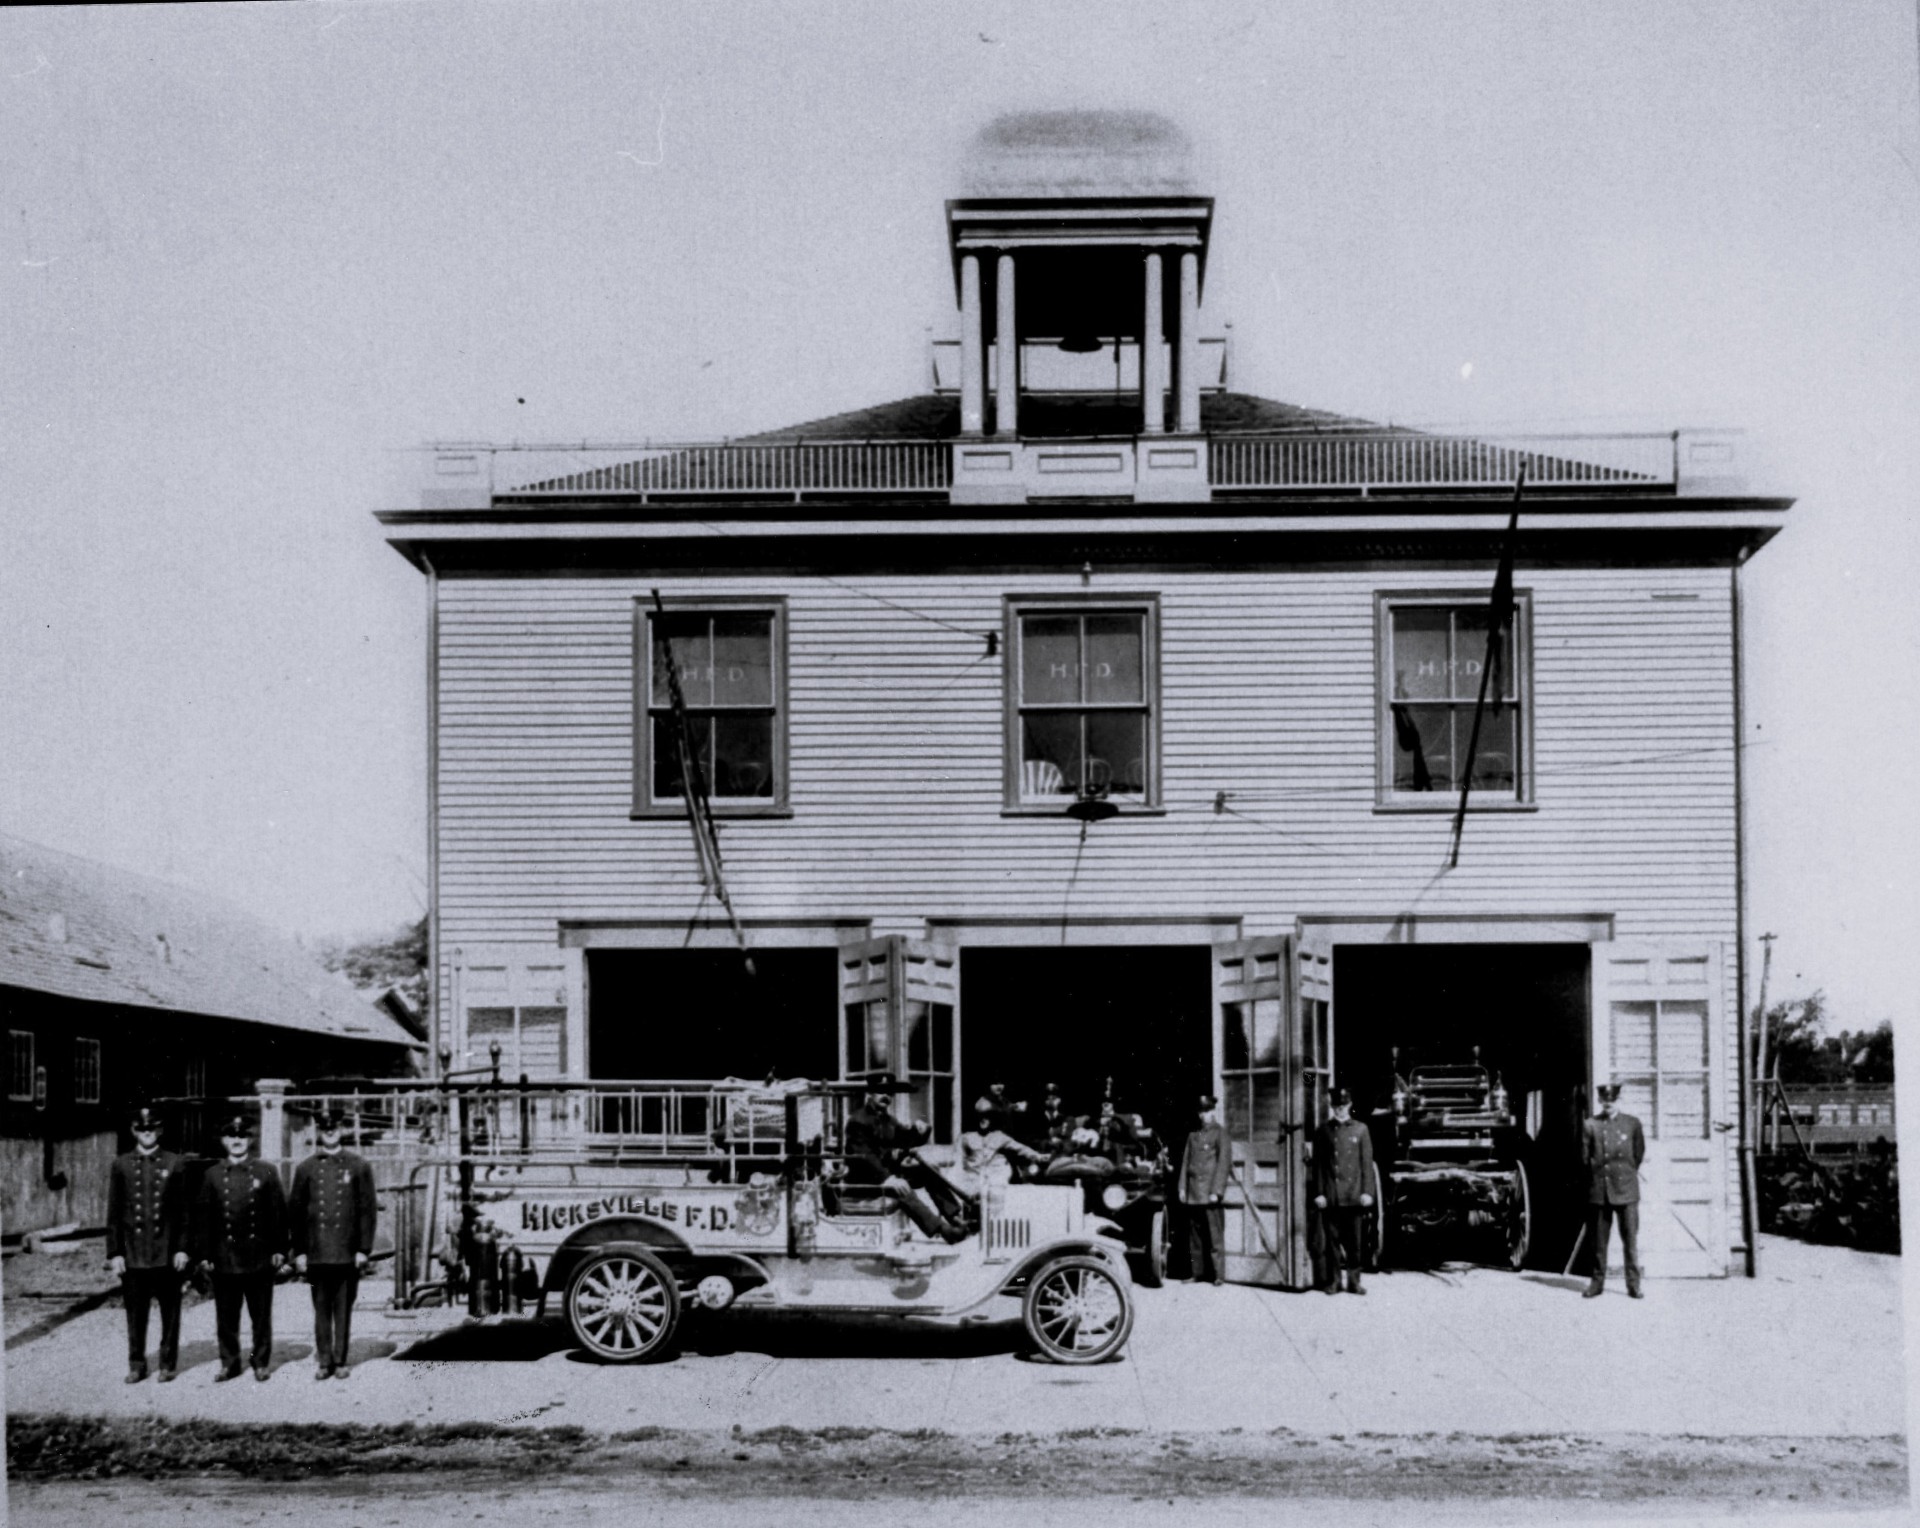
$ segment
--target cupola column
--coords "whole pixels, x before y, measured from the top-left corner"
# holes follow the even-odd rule
[[[1163,290],[1162,257],[1158,251],[1149,251],[1145,256],[1145,294],[1141,341],[1141,372],[1143,419],[1142,430],[1147,435],[1164,433],[1164,396],[1167,382],[1163,346]]]
[[[1014,437],[1018,432],[1018,343],[1016,330],[1015,256],[1010,252],[1003,252],[998,256],[996,277],[997,293],[997,360],[995,436]]]
[[[961,409],[960,428],[963,435],[979,436],[985,431],[984,338],[979,257],[969,253],[962,256],[960,272],[961,298]]]
[[[1184,435],[1198,434],[1201,426],[1200,399],[1198,310],[1199,301],[1198,255],[1191,250],[1180,255],[1179,286],[1177,385],[1177,431]]]

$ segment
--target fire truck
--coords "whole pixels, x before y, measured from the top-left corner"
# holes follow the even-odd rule
[[[984,1311],[1002,1296],[1018,1299],[1026,1336],[1037,1355],[1061,1364],[1092,1364],[1119,1355],[1134,1321],[1124,1233],[1090,1210],[1079,1186],[951,1181],[949,1235],[929,1235],[902,1207],[902,1186],[855,1183],[848,1169],[847,1122],[869,1083],[796,1081],[776,1084],[529,1085],[448,1090],[440,1130],[444,1151],[414,1160],[396,1201],[396,1303],[414,1307],[458,1307],[477,1317],[519,1311],[563,1318],[581,1347],[603,1362],[640,1363],[670,1357],[688,1313],[760,1308],[950,1317]]]

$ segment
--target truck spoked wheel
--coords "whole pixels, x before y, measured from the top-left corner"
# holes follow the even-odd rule
[[[1133,1315],[1127,1289],[1111,1268],[1100,1258],[1082,1255],[1061,1258],[1044,1266],[1029,1283],[1023,1303],[1023,1320],[1028,1335],[1044,1358],[1063,1364],[1093,1364],[1112,1356],[1123,1347],[1130,1333]]]
[[[609,1362],[641,1362],[666,1356],[680,1323],[681,1309],[676,1278],[660,1259],[646,1251],[607,1251],[589,1257],[576,1271],[567,1289],[566,1310],[573,1336],[593,1355]]]
[[[1527,1173],[1523,1163],[1515,1162],[1508,1223],[1508,1257],[1510,1266],[1518,1271],[1523,1265],[1530,1245],[1531,1223],[1530,1191]]]
[[[1170,1247],[1167,1210],[1161,1208],[1154,1211],[1149,1223],[1140,1282],[1147,1287],[1158,1288],[1164,1286]]]

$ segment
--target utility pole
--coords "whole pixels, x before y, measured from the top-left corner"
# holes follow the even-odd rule
[[[1749,1096],[1746,1101],[1747,1125],[1741,1144],[1743,1185],[1748,1221],[1745,1239],[1747,1244],[1746,1271],[1748,1277],[1756,1277],[1758,1270],[1757,1240],[1759,1225],[1756,1154],[1756,1144],[1761,1128],[1767,1042],[1767,1007],[1772,945],[1777,936],[1769,931],[1758,936],[1763,946],[1763,965],[1760,986],[1757,1054],[1753,1059]]]

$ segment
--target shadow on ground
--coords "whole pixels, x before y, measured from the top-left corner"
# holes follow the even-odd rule
[[[949,1359],[1007,1355],[1025,1348],[1024,1332],[1018,1320],[943,1322],[863,1314],[834,1315],[813,1311],[749,1311],[720,1315],[692,1314],[685,1318],[676,1348],[683,1357],[719,1357],[742,1353],[771,1358],[838,1358]],[[507,1320],[494,1325],[456,1328],[413,1343],[395,1354],[397,1361],[466,1362],[536,1362],[560,1352],[579,1362],[593,1363],[561,1321]]]

